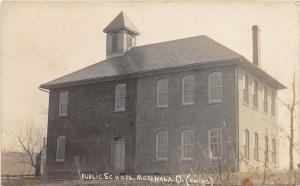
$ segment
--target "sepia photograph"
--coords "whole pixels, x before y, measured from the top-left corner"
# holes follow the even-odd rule
[[[1,186],[43,185],[47,186],[114,185],[147,186],[158,185],[211,186],[215,185],[242,186],[300,186],[300,1],[105,1],[6,1],[1,2],[1,65],[0,69],[1,105],[0,109],[1,135]]]

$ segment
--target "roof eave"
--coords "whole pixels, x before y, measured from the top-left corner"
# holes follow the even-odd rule
[[[124,27],[120,27],[112,29],[106,29],[108,28],[103,29],[103,32],[106,33],[113,32],[121,30],[126,30],[136,35],[139,35],[140,34],[137,30],[131,29],[125,26]]]
[[[243,57],[240,61],[241,66],[247,69],[251,72],[257,75],[258,76],[260,76],[271,85],[279,90],[282,89],[286,89],[287,87],[274,78],[266,72],[252,63],[253,62],[248,61],[247,59]]]
[[[242,57],[239,57],[235,58],[227,59],[215,61],[209,61],[201,63],[192,64],[181,66],[177,66],[164,68],[160,69],[156,69],[145,71],[136,72],[119,75],[107,76],[103,77],[93,78],[81,80],[66,82],[61,83],[51,84],[46,83],[39,86],[39,88],[47,89],[48,90],[52,89],[59,88],[74,86],[85,84],[97,83],[98,82],[116,80],[114,79],[129,78],[141,76],[145,76],[152,75],[158,73],[167,73],[171,71],[176,71],[174,70],[180,71],[189,68],[193,69],[196,67],[206,68],[210,66],[217,66],[215,65],[221,66],[237,64],[237,63],[241,58]]]

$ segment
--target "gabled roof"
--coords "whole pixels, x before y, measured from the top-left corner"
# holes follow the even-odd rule
[[[121,29],[125,29],[137,35],[139,34],[138,30],[137,29],[131,21],[123,11],[118,14],[118,16],[102,31],[106,33],[113,31],[119,30]]]
[[[150,72],[176,68],[186,67],[190,66],[208,64],[231,62],[236,61],[240,63],[244,58],[239,54],[222,45],[208,37],[204,35],[193,37],[170,41],[134,47],[124,54],[124,55],[107,59],[57,79],[44,84],[39,87],[47,89],[60,87],[78,85],[84,83],[98,81],[105,79],[111,79],[128,75],[144,74]],[[283,86],[273,78],[266,73],[249,62],[243,62],[244,66],[250,66],[249,68],[253,69],[254,73],[259,71],[262,77],[262,78],[270,80],[275,87],[282,88]]]

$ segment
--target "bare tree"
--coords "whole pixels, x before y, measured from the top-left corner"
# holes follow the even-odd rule
[[[279,99],[278,99],[288,110],[290,114],[290,135],[288,136],[289,142],[289,161],[290,159],[289,166],[289,170],[293,170],[294,168],[293,152],[294,146],[294,117],[296,105],[299,103],[299,100],[296,99],[296,90],[295,73],[293,74],[292,91],[292,98],[291,103],[287,103]]]
[[[36,159],[36,157],[41,151],[43,147],[43,143],[44,133],[42,129],[34,127],[33,123],[27,122],[24,130],[20,129],[19,134],[15,135],[17,139],[17,147],[18,147],[20,152],[21,152],[17,159],[17,163],[21,163],[26,164],[32,166],[35,170],[35,175],[39,175],[39,173],[40,165]]]

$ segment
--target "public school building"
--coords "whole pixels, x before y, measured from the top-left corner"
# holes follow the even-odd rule
[[[104,30],[107,36],[107,59],[57,79],[41,85],[40,88],[49,90],[49,105],[46,159],[46,171],[48,176],[69,176],[77,174],[76,160],[82,171],[121,173],[158,173],[163,174],[212,172],[218,170],[219,166],[223,169],[230,169],[234,171],[245,171],[251,166],[263,166],[264,162],[268,162],[268,167],[277,168],[278,150],[277,104],[275,99],[277,90],[285,88],[282,84],[260,68],[259,51],[259,26],[253,26],[253,62],[249,61],[239,54],[224,46],[205,35],[140,46],[136,46],[136,40],[139,33],[134,25],[122,11]]]

